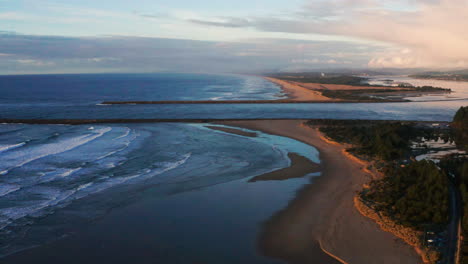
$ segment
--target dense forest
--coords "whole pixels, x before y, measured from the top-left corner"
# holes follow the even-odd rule
[[[462,71],[446,72],[429,72],[411,75],[408,77],[423,79],[435,79],[441,80],[462,81],[467,81],[468,79],[468,71],[464,70],[460,70]]]
[[[462,107],[459,109],[454,117],[452,124],[453,130],[454,130],[455,140],[456,143],[459,147],[468,151],[468,106],[464,107]]]
[[[406,166],[400,166],[400,161],[411,157],[411,147],[413,142],[421,138],[430,139],[437,139],[442,136],[449,141],[449,133],[436,128],[430,128],[423,126],[418,126],[412,122],[358,121],[310,121],[309,125],[322,123],[319,130],[336,142],[348,143],[354,146],[347,150],[352,153],[384,161],[385,165],[381,170],[385,176],[381,179],[372,182],[369,189],[364,190],[361,194],[361,198],[372,205],[375,209],[394,219],[399,224],[421,230],[430,225],[439,225],[446,224],[448,219],[448,178],[432,161],[415,161]]]
[[[349,75],[333,74],[329,74],[323,75],[320,73],[285,73],[281,74],[270,74],[267,76],[280,79],[288,81],[293,81],[307,83],[337,84],[358,86],[369,86],[366,82],[367,79],[365,78]]]
[[[328,122],[328,125],[320,126],[320,131],[333,140],[340,142],[352,144],[354,147],[347,150],[355,154],[368,156],[374,159],[378,159],[386,161],[401,159],[408,159],[411,155],[411,148],[412,142],[424,137],[426,139],[437,139],[441,136],[445,141],[450,141],[450,135],[445,131],[438,129],[420,127],[416,127],[415,124],[408,122],[389,122],[367,121],[359,121],[356,120],[348,122],[339,121],[335,122]],[[317,124],[317,121],[312,121],[308,124]]]
[[[361,196],[364,200],[372,203],[374,208],[380,212],[390,217],[400,224],[407,227],[411,227],[421,231],[428,227],[435,225],[443,225],[447,223],[449,217],[448,210],[449,201],[448,188],[448,177],[431,161],[423,160],[411,163],[407,166],[403,167],[390,166],[385,169],[383,179],[371,182],[369,189],[362,192]]]
[[[381,98],[373,96],[369,96],[369,93],[389,92],[393,92],[393,90],[381,89],[370,89],[366,90],[324,90],[322,91],[322,95],[327,97],[329,98],[333,98],[347,100],[370,101],[374,102],[377,101],[386,101],[384,102],[393,101],[407,101],[409,100],[395,99],[389,99]]]
[[[462,263],[468,263],[468,157],[464,155],[451,155],[441,160],[439,166],[450,175],[454,177],[456,184],[458,185],[463,205],[462,225],[463,239],[464,239],[462,247]],[[455,142],[459,148],[468,151],[468,107],[462,107],[457,112],[453,120],[452,125]]]

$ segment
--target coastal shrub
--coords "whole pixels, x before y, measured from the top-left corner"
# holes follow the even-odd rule
[[[462,217],[461,224],[463,236],[463,246],[461,250],[463,254],[462,255],[462,263],[468,263],[468,213],[467,215],[468,209],[468,157],[464,156],[451,155],[446,157],[440,161],[439,166],[449,174],[455,178],[455,182],[458,183],[460,194],[462,201]]]
[[[398,123],[382,123],[372,126],[333,126],[321,127],[320,131],[324,133],[334,141],[348,143],[354,145],[355,147],[349,150],[357,154],[366,155],[385,160],[393,160],[403,158],[409,154],[411,149],[411,139],[418,135],[411,125],[405,125]]]
[[[444,172],[439,169],[432,161],[423,160],[412,163],[405,167],[390,166],[385,169],[385,178],[371,182],[369,190],[362,193],[363,199],[371,203],[376,210],[381,212],[393,219],[399,224],[419,230],[424,230],[425,226],[434,224],[439,225],[443,225],[447,223],[449,215],[448,214],[448,179]]]
[[[327,74],[323,76],[321,73],[289,73],[285,74],[272,74],[268,76],[288,81],[293,81],[305,83],[311,83],[334,84],[347,85],[360,86],[369,86],[366,82],[367,79],[365,78],[350,75],[332,74]]]
[[[461,107],[457,112],[454,117],[452,124],[453,130],[454,128],[455,141],[457,145],[459,147],[468,151],[468,106],[464,107]]]
[[[395,92],[395,89],[387,89],[381,88],[383,89],[362,89],[356,90],[358,89],[350,90],[323,90],[322,95],[330,98],[334,98],[348,100],[371,101],[406,101],[401,99],[393,99],[370,96],[372,94],[376,95],[378,94],[382,94]],[[447,89],[429,86],[417,87],[412,87],[404,86],[404,88],[408,88],[404,91],[411,92],[449,92],[452,90]]]
[[[358,155],[364,155],[386,161],[390,161],[409,158],[412,153],[411,144],[423,138],[426,140],[438,140],[441,138],[447,142],[452,140],[449,132],[438,128],[418,127],[415,123],[407,122],[390,122],[368,121],[367,122],[354,120],[353,122],[329,121],[310,121],[309,125],[326,125],[320,127],[320,131],[333,140],[342,143],[352,144],[354,146],[349,151]]]
[[[376,101],[390,101],[387,99],[379,98],[375,97],[371,97],[364,93],[368,93],[371,91],[353,90],[322,90],[322,95],[329,98],[333,98],[347,100],[369,101],[375,102]]]

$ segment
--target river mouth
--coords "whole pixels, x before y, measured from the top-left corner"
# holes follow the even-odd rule
[[[223,126],[211,125],[222,130],[214,130],[205,124],[151,124],[39,125],[10,124],[1,126],[0,137],[19,140],[18,144],[2,146],[0,155],[5,162],[1,165],[4,172],[0,201],[0,210],[3,222],[1,251],[4,263],[28,263],[39,260],[49,263],[72,263],[86,260],[90,263],[130,260],[130,256],[151,253],[140,263],[151,263],[156,258],[163,262],[184,263],[189,259],[224,261],[234,247],[238,255],[231,263],[241,261],[272,264],[272,260],[257,253],[256,242],[259,226],[275,212],[286,206],[297,190],[319,174],[315,164],[319,162],[317,149],[290,139],[252,131],[243,131],[233,134]],[[277,171],[290,166],[296,169],[296,177],[270,178]],[[228,236],[231,241],[218,246]]]

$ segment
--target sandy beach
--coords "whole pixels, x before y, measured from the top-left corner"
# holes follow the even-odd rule
[[[300,87],[301,86],[307,89],[320,90],[332,90],[336,91],[341,90],[372,90],[377,89],[386,90],[390,89],[394,91],[406,91],[410,89],[408,88],[399,87],[383,86],[362,86],[348,85],[332,84],[310,83],[300,83]]]
[[[322,176],[314,179],[312,183],[301,189],[287,207],[277,213],[264,223],[261,234],[258,239],[258,247],[263,255],[284,260],[289,263],[344,263],[363,264],[378,263],[399,264],[421,263],[421,259],[411,247],[393,235],[380,229],[376,223],[360,214],[355,208],[353,202],[354,196],[372,176],[363,170],[363,165],[346,157],[342,145],[332,144],[323,140],[320,133],[315,129],[302,125],[303,121],[297,120],[268,120],[266,121],[227,121],[222,124],[257,130],[272,134],[289,137],[314,146],[320,151]]]
[[[320,92],[305,88],[295,83],[278,79],[269,77],[264,77],[265,79],[281,86],[283,90],[289,97],[295,101],[340,101],[338,100],[323,96]]]

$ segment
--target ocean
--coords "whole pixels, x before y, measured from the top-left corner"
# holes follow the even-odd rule
[[[290,166],[289,153],[296,153],[316,163],[321,163],[316,148],[294,140],[253,131],[257,137],[240,136],[210,129],[202,124],[159,123],[151,124],[44,125],[0,124],[0,255],[6,263],[38,263],[29,261],[40,259],[48,263],[113,263],[131,260],[136,255],[142,255],[142,263],[199,263],[277,263],[257,253],[256,240],[263,223],[286,206],[298,190],[318,177],[319,173],[284,181],[248,182],[252,177]],[[95,119],[102,118],[278,118],[395,119],[437,121],[449,121],[459,106],[466,105],[466,97],[455,97],[455,101],[421,101],[409,103],[342,104],[164,105],[100,105],[102,101],[123,100],[271,100],[286,97],[276,85],[256,76],[183,74],[97,74],[88,75],[0,76],[0,118],[35,118],[40,119],[69,118]],[[457,88],[455,95],[462,94],[466,87]]]
[[[436,121],[449,121],[460,106],[466,105],[468,98],[468,83],[437,82],[437,86],[454,89],[454,93],[447,96],[430,96],[409,98],[416,101],[410,104],[402,103],[331,104],[231,104],[227,105],[217,104],[204,104],[188,105],[184,104],[166,105],[102,105],[102,101],[175,100],[269,100],[285,98],[279,86],[258,77],[238,75],[160,74],[86,74],[84,75],[46,75],[0,76],[0,118],[21,119],[110,119],[114,118],[131,119],[205,119],[214,118],[218,119],[299,118],[368,119],[390,119]],[[431,84],[435,81],[425,80],[414,80],[418,85]]]

